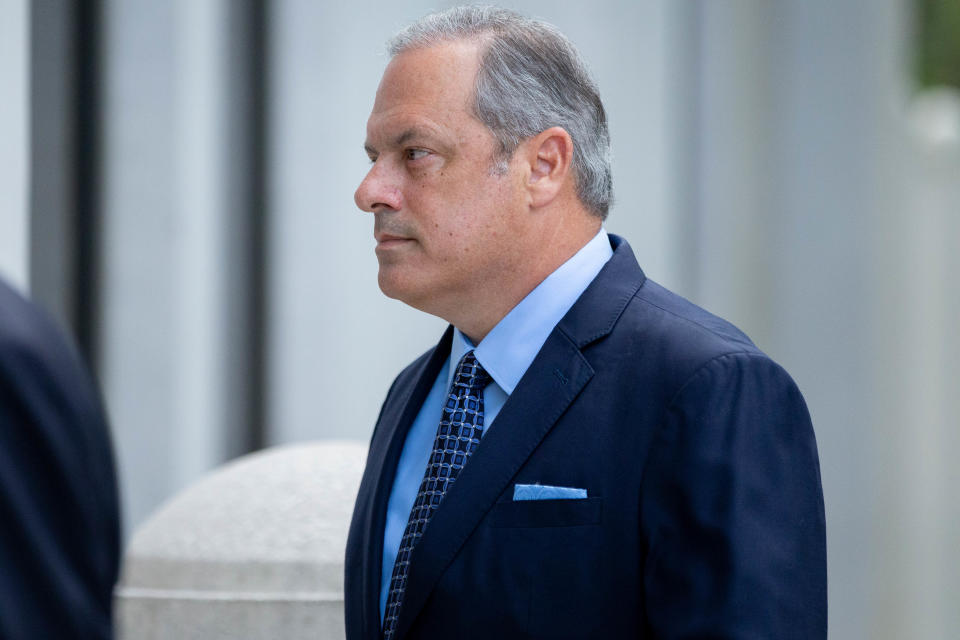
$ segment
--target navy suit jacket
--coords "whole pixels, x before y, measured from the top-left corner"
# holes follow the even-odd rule
[[[555,328],[435,514],[414,552],[395,639],[482,638],[826,638],[826,564],[824,511],[815,439],[805,403],[791,378],[736,328],[646,279],[625,240],[611,236],[616,253]],[[406,433],[450,350],[450,329],[440,343],[405,369],[391,387],[376,424],[350,530],[345,565],[346,632],[349,640],[378,639],[382,542],[387,501]],[[519,483],[586,488],[587,499],[513,501],[513,486]]]
[[[69,639],[99,640],[111,637],[111,598],[119,561],[119,522],[112,452],[99,396],[93,382],[74,351],[47,316],[0,281],[0,638],[6,640]]]

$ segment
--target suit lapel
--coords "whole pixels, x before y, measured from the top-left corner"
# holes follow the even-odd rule
[[[369,524],[364,530],[365,537],[361,551],[364,555],[363,568],[363,638],[370,640],[381,638],[381,626],[379,602],[382,568],[383,537],[388,503],[398,463],[408,431],[449,353],[453,327],[448,327],[436,348],[406,375],[401,375],[390,395],[398,399],[389,401],[381,415],[369,450],[365,473],[358,496],[355,519],[362,513],[362,521]]]

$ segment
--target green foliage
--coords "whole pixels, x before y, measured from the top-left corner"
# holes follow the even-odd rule
[[[960,88],[960,0],[914,0],[917,13],[916,55],[917,63],[917,78],[921,86],[948,85]]]

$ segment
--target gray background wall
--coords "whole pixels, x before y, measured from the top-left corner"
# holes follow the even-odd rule
[[[960,291],[955,281],[960,237],[960,99],[952,92],[917,97],[908,71],[912,5],[905,0],[706,1],[529,2],[505,3],[555,23],[578,44],[595,71],[609,114],[614,147],[616,200],[607,228],[628,238],[648,275],[740,325],[794,375],[811,408],[820,448],[828,521],[831,635],[838,638],[941,638],[960,632],[960,505],[953,497],[960,484],[951,453],[960,445],[957,427]],[[443,3],[181,0],[102,0],[94,36],[99,53],[97,278],[99,298],[91,304],[99,341],[93,350],[110,409],[121,473],[127,530],[139,525],[160,502],[220,462],[259,446],[319,438],[368,438],[383,395],[397,370],[435,342],[444,324],[379,295],[370,216],[355,210],[351,195],[365,172],[364,125],[385,60],[383,41],[404,24]],[[0,147],[0,187],[15,197],[0,207],[0,268],[26,284],[31,249],[56,243],[24,240],[28,222],[45,216],[21,194],[38,152],[34,143]],[[0,83],[21,99],[0,105],[0,133],[16,140],[40,105],[26,105],[30,14],[24,2],[4,0],[0,19]],[[56,297],[41,284],[35,294]]]

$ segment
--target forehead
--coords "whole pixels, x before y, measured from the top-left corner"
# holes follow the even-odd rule
[[[410,50],[399,54],[388,64],[378,89],[368,124],[368,139],[374,139],[397,128],[417,127],[427,129],[443,129],[454,128],[465,120],[474,120],[470,107],[474,94],[474,83],[479,62],[478,44],[470,41],[456,41]]]

